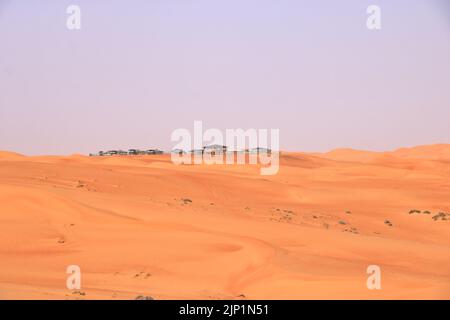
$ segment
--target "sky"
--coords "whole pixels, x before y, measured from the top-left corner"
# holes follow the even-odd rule
[[[450,6],[447,0],[309,0],[130,0],[126,1],[102,0],[0,0],[0,149],[32,155],[87,153],[101,150],[157,147],[169,151],[176,143],[169,138],[175,129],[184,128],[192,131],[195,120],[203,121],[204,128],[233,129],[280,129],[280,149],[294,151],[325,151],[342,147],[379,151],[432,143],[450,143]],[[367,7],[373,4],[381,7],[381,29],[373,31],[366,27]],[[66,26],[68,5],[78,5],[81,10],[81,30],[69,30]]]

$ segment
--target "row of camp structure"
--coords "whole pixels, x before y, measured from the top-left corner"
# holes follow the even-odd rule
[[[225,154],[228,152],[235,152],[233,151],[228,150],[227,146],[220,145],[214,144],[216,145],[212,145],[206,146],[201,149],[196,149],[188,151],[187,151],[180,149],[175,149],[171,151],[171,153],[176,154],[209,154],[213,156],[216,155]],[[262,153],[267,154],[271,154],[271,149],[266,148],[256,147],[258,148],[246,149],[239,151],[236,152],[240,153],[244,153],[257,154]]]
[[[150,155],[163,154],[163,151],[156,149],[141,150],[137,149],[129,149],[128,151],[120,150],[99,151],[97,154],[88,154],[91,156],[104,156],[123,155]]]
[[[212,156],[216,155],[225,154],[228,152],[246,153],[253,154],[271,154],[271,149],[259,147],[250,149],[246,149],[239,151],[232,151],[228,150],[227,146],[215,144],[213,145],[206,146],[201,149],[196,149],[187,151],[180,149],[174,149],[170,152],[173,154],[188,154],[199,155],[208,154]],[[156,149],[141,150],[137,149],[129,149],[128,151],[120,150],[99,151],[98,153],[93,154],[89,154],[89,156],[103,156],[126,155],[152,155],[163,154],[163,151]]]

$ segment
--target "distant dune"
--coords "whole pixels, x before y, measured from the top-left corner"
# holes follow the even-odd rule
[[[450,144],[437,144],[431,145],[419,146],[411,148],[402,148],[395,151],[393,153],[395,156],[407,158],[428,159],[446,160],[450,160]]]
[[[383,153],[368,151],[362,151],[349,148],[341,148],[339,149],[335,149],[329,152],[321,154],[317,153],[313,154],[318,156],[333,160],[342,161],[348,161],[365,162],[374,160]]]
[[[173,165],[169,155],[139,156],[90,157],[80,155],[27,157],[14,153],[0,151],[0,299],[134,299],[139,295],[165,299],[450,299],[450,155],[450,145],[443,144],[379,152],[339,149],[324,153],[282,153],[280,171],[275,176],[260,176],[257,165]],[[80,265],[83,282],[80,290],[67,290],[67,265]],[[382,290],[369,290],[366,286],[368,265],[380,265]]]
[[[13,152],[1,151],[0,152],[0,160],[4,159],[8,160],[9,159],[15,159],[19,158],[24,157],[24,156],[18,153]]]
[[[334,150],[324,153],[311,153],[314,155],[334,160],[343,161],[366,162],[393,157],[409,159],[450,160],[450,144],[437,144],[433,145],[428,145],[409,148],[402,148],[389,152],[384,152],[364,151],[347,148],[334,149]]]

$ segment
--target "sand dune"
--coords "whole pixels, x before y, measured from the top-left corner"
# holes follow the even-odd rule
[[[369,151],[357,150],[349,148],[339,148],[325,153],[319,154],[321,153],[315,153],[314,155],[328,159],[340,161],[361,162],[365,162],[372,161],[378,158],[383,153]]]
[[[419,146],[411,148],[402,148],[395,151],[392,153],[396,155],[395,156],[407,158],[422,159],[450,160],[450,150],[449,145],[445,144],[437,144],[431,145]]]
[[[26,157],[0,151],[0,299],[133,299],[140,295],[161,299],[310,299],[321,298],[414,299],[425,298],[450,299],[450,216],[438,216],[439,212],[450,213],[450,145],[434,145],[383,153],[342,149],[323,154],[282,153],[280,172],[274,176],[261,176],[256,165],[173,165],[167,155],[149,156],[87,157],[79,155],[64,157],[52,156]],[[82,289],[69,291],[66,286],[67,265],[79,265],[82,271]],[[370,265],[380,265],[382,273],[382,290],[368,290],[366,268]]]
[[[404,159],[417,159],[440,160],[450,160],[450,148],[448,144],[435,144],[433,145],[427,145],[408,148],[402,148],[389,152],[378,152],[357,150],[349,148],[340,148],[324,153],[313,153],[312,155],[328,159],[340,161],[361,162],[367,162],[388,159],[392,160],[397,158]]]
[[[0,160],[6,160],[19,159],[24,157],[24,156],[18,153],[13,152],[1,151],[0,152]]]

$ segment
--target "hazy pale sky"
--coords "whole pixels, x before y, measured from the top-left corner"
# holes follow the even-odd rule
[[[0,149],[30,154],[60,154],[85,153],[108,149],[157,147],[168,150],[175,144],[170,141],[171,132],[178,128],[192,129],[194,120],[202,120],[206,128],[279,128],[281,150],[322,151],[340,147],[375,150],[390,150],[398,147],[437,143],[450,143],[450,6],[448,0],[327,0],[144,0],[113,1],[109,0],[26,0],[0,0]],[[381,7],[381,31],[371,31],[366,28],[367,8],[371,3]],[[81,7],[81,30],[70,31],[66,28],[67,8],[71,3]]]

